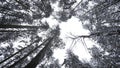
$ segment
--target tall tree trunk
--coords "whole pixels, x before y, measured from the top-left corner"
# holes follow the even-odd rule
[[[36,67],[43,58],[44,57],[47,50],[50,46],[51,42],[52,41],[54,37],[50,39],[49,40],[49,41],[41,51],[32,59],[30,63],[25,66],[25,68],[36,68]]]
[[[31,44],[33,44],[40,41],[40,39],[39,39],[37,40],[36,40],[26,47],[25,47],[17,52],[13,54],[7,58],[0,62],[0,64],[1,64],[8,60],[19,53],[28,48],[31,46],[33,45]]]
[[[7,68],[13,68],[19,63],[22,61],[28,56],[33,53],[36,49],[40,48],[40,46],[45,44],[49,39],[48,39],[43,42],[43,43],[36,47],[31,51],[23,57],[16,62]]]
[[[29,28],[34,29],[43,28],[47,28],[44,26],[35,26],[31,25],[33,26],[23,25],[15,25],[5,24],[7,25],[0,24],[0,28]]]
[[[23,30],[7,30],[3,29],[5,30],[0,30],[0,32],[26,32],[35,31],[37,29],[33,29]]]

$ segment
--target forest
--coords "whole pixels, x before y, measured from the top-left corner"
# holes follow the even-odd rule
[[[120,68],[120,37],[119,39],[120,29],[120,0],[0,0],[0,68]],[[68,20],[71,20],[73,17],[78,19],[80,24],[76,24],[78,25],[82,25],[84,29],[89,31],[90,32],[86,35],[87,34],[80,35],[76,35],[72,33],[67,33],[70,34],[66,37],[68,38],[75,42],[82,42],[83,45],[80,44],[79,46],[85,46],[86,49],[91,57],[89,61],[84,60],[80,60],[79,56],[75,54],[72,50],[73,47],[69,48],[67,48],[66,52],[66,56],[61,64],[59,59],[53,56],[54,52],[55,53],[56,49],[58,49],[62,50],[66,48],[66,43],[61,36],[62,31],[60,25],[63,23],[67,23],[69,24]],[[96,45],[92,45],[92,47],[88,47],[87,43],[90,44],[84,39],[88,39],[95,43],[96,43]],[[54,20],[58,21],[54,24],[53,24],[53,20]],[[52,21],[47,21],[49,18],[50,20],[52,16]],[[77,31],[82,30],[80,29],[76,29]],[[73,46],[77,45],[74,42]],[[72,45],[68,45],[69,47]],[[60,53],[59,56],[61,55]]]

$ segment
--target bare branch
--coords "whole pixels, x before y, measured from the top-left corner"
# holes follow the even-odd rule
[[[99,37],[100,36],[107,36],[105,37],[116,35],[120,35],[120,30],[113,30],[115,31],[105,32],[98,32],[92,33],[88,35],[84,35],[76,36],[72,35],[69,37],[68,38],[75,40],[75,39],[84,38],[91,38],[93,36]]]

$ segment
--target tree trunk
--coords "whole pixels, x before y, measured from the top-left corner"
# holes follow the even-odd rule
[[[50,46],[51,42],[53,39],[52,37],[51,40],[50,38],[48,42],[43,49],[31,60],[31,62],[26,65],[25,68],[36,68],[36,67],[43,58],[44,57],[47,50]]]
[[[5,24],[7,25],[0,24],[0,28],[32,28],[36,29],[44,27],[45,26],[35,26],[31,25],[33,26],[23,25],[15,25]]]
[[[35,31],[35,29],[29,29],[31,30],[27,29],[29,30],[0,30],[0,32],[26,32]]]
[[[40,41],[40,39],[39,39],[37,40],[36,40],[26,47],[25,47],[17,52],[13,54],[7,58],[0,62],[0,64],[1,64],[8,60],[19,53],[28,48],[31,46],[33,45],[31,44],[33,44]]]
[[[48,39],[43,42],[43,43],[36,47],[31,51],[23,57],[16,62],[7,68],[14,68],[15,66],[16,65],[20,62],[22,61],[28,56],[32,53],[37,49],[41,47],[40,46],[45,44],[48,40]]]

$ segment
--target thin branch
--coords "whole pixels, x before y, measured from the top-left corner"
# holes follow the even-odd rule
[[[83,0],[82,0],[71,10],[73,11],[81,4]]]
[[[72,48],[72,46],[74,42],[74,41],[73,39],[69,49],[71,50]]]
[[[74,43],[72,47],[71,46],[71,51],[73,49],[79,40],[78,38]]]
[[[107,38],[107,36],[120,35],[120,30],[113,30],[115,31],[107,32],[100,32],[92,33],[88,35],[73,36],[67,38],[69,38],[75,40],[75,39],[84,38],[91,38],[93,36],[99,37],[100,36],[106,36]]]

